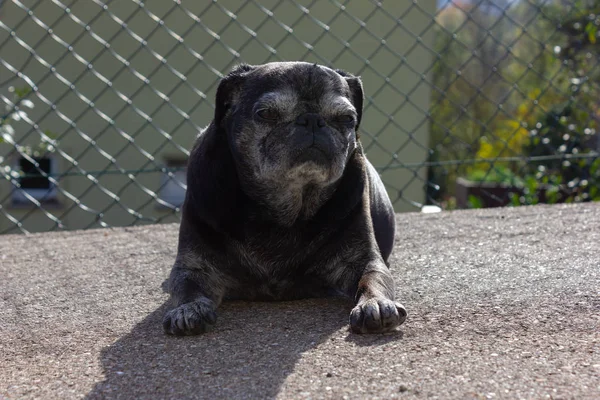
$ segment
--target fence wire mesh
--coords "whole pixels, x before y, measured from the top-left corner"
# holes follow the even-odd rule
[[[426,204],[445,209],[596,200],[600,198],[599,117],[600,5],[594,0],[420,0],[405,1],[327,0],[172,1],[158,0],[0,0],[0,98],[4,104],[0,119],[0,233],[115,226],[177,221],[185,189],[185,161],[197,132],[212,119],[214,93],[219,79],[238,63],[258,64],[271,61],[303,60],[343,69],[362,77],[366,95],[361,139],[369,157],[379,171],[398,211],[420,210]]]

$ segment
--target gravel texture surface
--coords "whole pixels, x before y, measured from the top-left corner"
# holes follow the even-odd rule
[[[337,299],[273,303],[228,303],[221,307],[215,330],[200,337],[165,337],[160,322],[169,297],[160,289],[174,260],[177,237],[177,225],[160,225],[121,229],[0,236],[0,398],[19,399],[110,399],[265,398],[408,399],[600,399],[600,204],[548,206],[399,215],[396,249],[391,262],[400,298],[410,315],[399,331],[383,335],[360,336],[349,333],[347,322],[352,303]]]

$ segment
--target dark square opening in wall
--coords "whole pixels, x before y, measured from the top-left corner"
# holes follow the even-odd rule
[[[33,162],[29,159],[25,157],[20,157],[15,160],[14,168],[20,172],[20,176],[16,179],[20,185],[14,185],[12,193],[12,205],[15,207],[32,207],[36,206],[36,201],[48,205],[59,205],[58,200],[58,191],[56,186],[49,178],[57,173],[57,160],[52,155],[38,157],[32,157]],[[37,162],[37,167],[33,164]]]
[[[43,176],[40,170],[47,174],[51,174],[51,159],[46,157],[42,158],[33,158],[39,164],[38,168],[28,160],[24,158],[19,158],[19,166],[24,176],[18,179],[22,189],[49,189],[51,185],[48,177]]]
[[[181,207],[184,203],[186,191],[186,181],[187,159],[179,158],[169,158],[165,160],[165,166],[171,170],[171,174],[162,173],[160,180],[160,184],[158,193],[161,200],[175,207]]]

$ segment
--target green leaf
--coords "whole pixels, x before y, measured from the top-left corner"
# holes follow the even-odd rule
[[[14,91],[16,95],[19,99],[23,98],[28,95],[32,91],[31,87],[27,86],[26,86],[19,88],[15,88],[15,91]]]
[[[58,136],[57,134],[49,130],[45,130],[44,133],[47,136],[51,139],[55,140]]]
[[[595,160],[594,161],[590,168],[590,172],[593,176],[594,175],[600,170],[600,158]]]
[[[508,194],[510,195],[509,196],[511,203],[512,206],[520,206],[521,204],[521,202],[519,194],[512,192]]]
[[[468,200],[469,209],[470,208],[474,208],[476,209],[483,208],[483,201],[478,197],[473,195],[469,195]]]
[[[557,186],[553,186],[546,190],[546,203],[549,204],[556,204],[558,201],[558,196],[559,190]]]
[[[594,23],[590,22],[586,25],[585,32],[587,33],[589,42],[592,44],[596,44],[596,39],[597,27]]]
[[[534,176],[528,176],[526,180],[526,186],[531,194],[535,194],[539,184],[538,183]]]

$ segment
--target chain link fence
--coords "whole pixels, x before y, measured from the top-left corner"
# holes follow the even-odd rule
[[[599,119],[600,4],[593,0],[415,0],[409,1],[325,0],[174,1],[168,0],[0,0],[0,123],[0,233],[77,229],[178,221],[185,188],[185,162],[197,132],[212,119],[214,93],[219,79],[238,63],[258,64],[271,61],[304,60],[347,70],[362,77],[367,93],[361,135],[368,156],[379,170],[397,211],[419,211],[427,204],[446,209],[597,200],[600,196]]]

